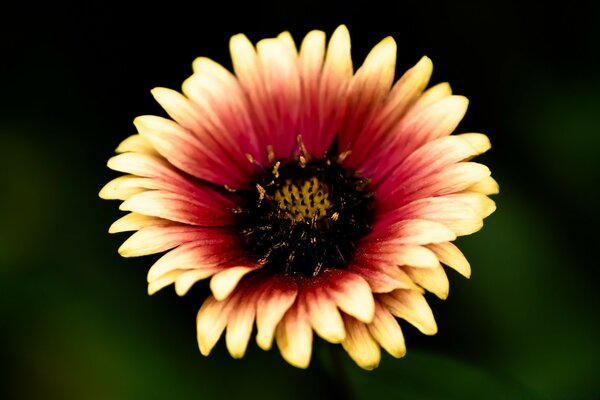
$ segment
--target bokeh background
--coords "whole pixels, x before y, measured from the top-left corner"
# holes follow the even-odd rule
[[[417,2],[321,4],[309,1],[269,6],[252,2],[245,5],[165,2],[159,6],[111,6],[98,2],[75,6],[13,6],[3,9],[0,44],[0,354],[5,372],[0,377],[0,399],[98,399],[235,398],[288,399],[317,398],[506,399],[600,399],[600,322],[598,316],[598,194],[600,127],[599,9],[592,2],[557,6],[454,1],[445,5]],[[265,353],[252,343],[244,360],[231,360],[221,341],[208,359],[198,353],[195,335],[195,315],[207,288],[202,284],[180,299],[170,287],[149,298],[146,293],[146,273],[152,259],[121,259],[116,251],[125,236],[108,236],[107,227],[120,215],[117,204],[99,200],[97,193],[104,183],[116,175],[104,166],[119,142],[134,132],[133,117],[144,114],[163,114],[148,92],[155,86],[177,88],[190,75],[192,59],[203,54],[229,66],[228,37],[242,31],[254,41],[289,30],[298,40],[313,28],[331,33],[340,22],[348,25],[352,36],[355,65],[359,65],[371,47],[388,34],[398,42],[398,74],[413,65],[424,53],[434,60],[433,83],[449,81],[456,93],[470,97],[470,109],[459,130],[486,132],[494,148],[480,160],[490,166],[501,187],[497,209],[480,233],[458,241],[474,268],[469,281],[450,271],[451,293],[445,302],[429,296],[440,330],[435,337],[426,337],[404,324],[408,353],[401,361],[385,356],[376,372],[363,372],[348,357],[317,341],[311,368],[301,371],[287,365],[275,349]]]

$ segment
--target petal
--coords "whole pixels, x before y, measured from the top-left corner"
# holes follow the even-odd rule
[[[262,99],[260,107],[269,114],[267,117],[270,123],[263,127],[263,133],[268,139],[267,144],[272,145],[276,155],[289,157],[295,144],[295,138],[300,102],[300,78],[297,63],[297,55],[276,39],[264,39],[257,44],[257,53],[262,71],[265,88],[265,98]]]
[[[291,53],[296,54],[297,54],[297,50],[295,44],[295,43],[290,33],[291,32],[286,31],[281,33],[277,36],[277,38]]]
[[[300,303],[296,303],[287,311],[282,320],[277,327],[276,334],[276,341],[283,358],[292,365],[299,368],[307,368],[310,362],[312,350],[312,329],[310,325],[306,311]]]
[[[409,203],[420,198],[443,196],[463,191],[470,186],[490,175],[490,171],[488,167],[484,165],[472,162],[462,162],[448,166],[440,171],[434,173],[406,185],[400,184],[396,187],[391,187],[387,194],[383,191],[379,192],[379,198],[378,209],[382,212],[397,208]]]
[[[452,90],[450,86],[447,82],[443,82],[435,85],[425,91],[411,107],[411,111],[414,112],[424,109],[433,104],[452,95]]]
[[[352,151],[347,161],[349,166],[360,170],[365,159],[375,147],[383,141],[389,140],[389,131],[398,124],[408,108],[425,88],[428,82],[432,72],[432,65],[431,60],[427,57],[423,57],[417,64],[406,72],[398,81],[391,90],[385,101],[383,106],[364,129],[363,132],[355,137],[351,147]],[[342,139],[340,148],[344,149],[350,147],[350,143],[346,143]]]
[[[469,278],[471,274],[471,268],[469,262],[458,248],[453,244],[449,242],[444,242],[427,245],[437,256],[442,263],[452,268],[465,277]]]
[[[329,42],[323,68],[324,81],[337,80],[341,78],[351,78],[353,72],[352,61],[350,51],[350,37],[349,32],[345,25],[340,25],[334,32]]]
[[[487,217],[491,214],[496,210],[495,202],[488,197],[482,194],[474,192],[467,192],[465,193],[461,193],[449,195],[447,197],[464,204],[473,210],[478,217],[482,219]]]
[[[183,177],[177,170],[162,157],[151,155],[131,152],[118,155],[111,158],[108,162],[109,168],[117,171],[131,174],[139,177],[150,178],[152,182],[146,181],[140,187],[162,189],[199,198],[205,203],[220,204],[231,204],[231,200],[217,193],[214,189],[210,189],[206,186]]]
[[[177,269],[169,272],[161,276],[157,279],[151,282],[149,282],[147,291],[149,295],[152,295],[160,290],[165,287],[175,282],[176,280],[184,271]]]
[[[252,172],[245,157],[238,155],[237,159],[227,157],[232,147],[227,147],[228,151],[221,148],[210,140],[209,136],[201,126],[199,122],[195,122],[186,129],[175,122],[164,118],[153,116],[140,116],[133,121],[141,136],[148,140],[157,150],[162,155],[172,164],[183,171],[195,177],[221,185],[228,185],[234,187],[242,187]],[[189,101],[177,92],[167,89],[157,88],[152,91],[156,98],[167,111],[181,108],[180,104]],[[193,106],[189,106],[189,112],[197,115],[198,111],[192,110]],[[242,162],[243,166],[237,164],[238,159]],[[190,130],[194,126],[195,134]],[[189,118],[199,118],[195,115]],[[171,105],[176,102],[177,106]]]
[[[437,325],[430,308],[422,294],[415,290],[399,289],[393,292],[379,295],[380,300],[391,313],[396,316],[404,319],[422,332],[427,335],[434,335],[437,331]]]
[[[348,93],[346,112],[339,136],[342,151],[349,149],[355,138],[362,134],[364,127],[381,107],[392,85],[395,71],[396,53],[396,43],[392,37],[387,37],[374,47],[367,56],[364,63],[357,71],[351,82]]]
[[[182,244],[190,242],[207,241],[213,237],[213,231],[190,226],[180,225],[166,225],[164,226],[151,226],[142,228],[131,236],[123,243],[119,249],[119,254],[124,257],[135,257],[157,253],[169,250]]]
[[[472,185],[465,189],[465,191],[473,192],[477,192],[486,195],[491,195],[499,193],[499,185],[491,176],[487,176],[480,181]]]
[[[243,276],[259,267],[256,266],[245,266],[241,265],[241,266],[230,267],[214,275],[210,282],[210,287],[213,294],[216,299],[219,300],[225,299],[235,288]]]
[[[234,310],[230,313],[227,325],[226,338],[226,344],[230,353],[233,358],[243,358],[251,335],[256,312],[256,303],[261,291],[260,285],[253,285],[249,283],[247,286],[236,295],[239,299],[236,303]]]
[[[277,157],[290,157],[295,142],[296,128],[300,99],[300,80],[295,53],[279,39],[266,39],[258,42],[256,52],[252,45],[244,35],[235,35],[230,42],[230,49],[235,72],[245,92],[247,101],[249,105],[253,122],[264,148],[271,145]]]
[[[374,340],[365,324],[351,317],[345,316],[344,319],[347,335],[342,344],[343,348],[347,351],[351,358],[362,368],[367,370],[371,370],[375,368],[379,365],[381,355],[378,343]]]
[[[121,176],[114,179],[109,182],[103,187],[99,193],[99,197],[106,200],[124,200],[136,194],[146,191],[146,190],[155,188],[151,179],[137,177],[130,175]]]
[[[157,153],[153,146],[148,141],[137,134],[130,136],[121,142],[115,151],[118,153],[133,152],[156,155]]]
[[[197,317],[197,336],[200,352],[205,356],[209,355],[212,349],[219,339],[227,324],[230,313],[233,311],[236,305],[235,299],[226,299],[222,301],[218,301],[210,295],[205,301],[199,311]]]
[[[189,243],[180,246],[164,255],[155,262],[148,272],[148,281],[151,282],[164,274],[176,269],[188,270],[209,268],[211,269],[222,265],[225,267],[226,263],[241,257],[241,253],[238,249],[237,239],[223,234],[219,235],[215,232],[213,238],[210,243]]]
[[[312,118],[318,118],[319,124],[317,130],[307,132],[312,138],[306,140],[314,147],[312,151],[317,157],[321,157],[325,154],[339,130],[345,110],[344,105],[346,101],[348,87],[352,78],[353,69],[350,48],[350,37],[346,26],[340,25],[331,36],[326,52],[318,90],[318,109]]]
[[[391,313],[378,301],[376,301],[375,316],[372,323],[367,326],[372,337],[390,354],[396,358],[402,358],[406,353],[406,348],[403,333],[398,323]]]
[[[328,269],[321,274],[321,278],[326,280],[327,292],[336,303],[339,308],[347,314],[352,316],[363,322],[371,322],[374,312],[374,299],[370,288],[367,282],[357,274],[339,270]]]
[[[449,281],[442,267],[439,263],[437,267],[424,269],[425,268],[413,268],[406,266],[401,268],[412,278],[414,282],[430,292],[434,293],[439,299],[446,299],[449,292]]]
[[[403,288],[405,289],[414,288],[415,286],[410,277],[394,265],[384,261],[368,259],[369,258],[360,258],[348,267],[348,270],[357,274],[367,281],[373,293],[383,293],[390,292],[396,289]]]
[[[423,246],[413,245],[399,245],[395,243],[383,243],[369,243],[364,245],[363,248],[366,253],[363,257],[366,259],[383,261],[391,265],[408,265],[419,268],[432,268],[440,264],[434,252]]]
[[[296,284],[293,279],[285,276],[276,276],[270,279],[272,286],[262,294],[258,301],[256,321],[257,323],[257,334],[256,339],[257,343],[262,349],[267,350],[271,348],[276,328],[285,313],[292,305],[296,299],[298,289]]]
[[[172,224],[172,221],[167,220],[135,213],[129,213],[119,219],[112,224],[109,229],[109,233],[117,233],[131,231],[136,231],[146,227],[153,226],[159,226]]]
[[[323,114],[319,109],[319,91],[324,58],[325,54],[325,36],[324,32],[315,30],[307,34],[301,45],[298,63],[301,80],[301,104],[298,125],[298,131],[302,136],[303,142],[309,153],[319,157],[325,153],[329,147],[334,137],[326,135],[321,132],[321,121]]]
[[[365,162],[362,169],[369,175],[373,177],[373,184],[377,185],[401,162],[414,151],[428,142],[452,133],[466,112],[469,100],[462,96],[452,96],[436,102],[421,110],[408,112],[390,134],[394,136],[390,142],[382,143],[382,147],[375,147],[368,158],[374,162]]]
[[[482,228],[484,215],[480,209],[474,209],[479,205],[475,204],[471,205],[466,201],[461,201],[462,197],[449,196],[433,197],[417,200],[398,209],[388,212],[374,225],[374,229],[395,223],[407,219],[416,219],[427,220],[442,224],[449,228],[455,235],[459,236],[474,233]],[[476,203],[476,199],[471,202]]]
[[[195,283],[199,281],[208,278],[222,269],[218,267],[210,267],[208,268],[203,268],[190,270],[186,270],[178,269],[179,274],[174,281],[176,294],[180,296],[184,296]],[[168,273],[160,277],[159,280],[164,276],[169,275]],[[153,281],[149,283],[151,285],[157,281]]]
[[[260,160],[262,166],[266,159],[264,149],[261,149],[248,107],[244,92],[235,76],[219,64],[205,57],[199,57],[193,62],[194,74],[183,83],[183,93],[190,98],[198,108],[202,118],[202,124],[205,133],[210,136],[206,139],[219,144],[233,154],[233,160],[245,159],[245,153],[250,153],[254,159]],[[241,167],[247,167],[246,163],[242,163]]]
[[[392,224],[373,232],[363,239],[366,242],[378,241],[382,243],[409,245],[422,245],[450,241],[456,239],[456,235],[450,230],[442,224],[426,220],[412,219],[408,219]]]
[[[341,316],[334,301],[325,291],[320,285],[306,285],[301,288],[301,301],[305,303],[309,318],[312,326],[317,334],[326,340],[332,343],[339,343],[344,339],[345,335],[344,324]]]
[[[486,135],[475,133],[469,133],[457,135],[441,137],[422,146],[409,155],[401,162],[394,165],[394,169],[391,175],[378,175],[374,177],[372,184],[378,187],[379,193],[386,193],[400,183],[405,186],[409,185],[446,168],[458,162],[467,160],[486,151],[490,148],[490,142]],[[388,163],[389,165],[383,168],[389,170],[393,163]]]
[[[150,216],[157,217],[183,223],[201,226],[229,226],[235,223],[234,213],[230,212],[224,207],[221,209],[208,205],[193,197],[161,190],[153,190],[136,194],[127,199],[121,204],[120,209],[126,211],[130,211]]]

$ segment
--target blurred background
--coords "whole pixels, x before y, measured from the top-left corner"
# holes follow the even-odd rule
[[[0,25],[0,152],[0,353],[5,369],[0,382],[0,399],[73,399],[258,398],[265,399],[340,398],[350,392],[354,398],[473,399],[600,399],[600,321],[598,317],[598,179],[600,168],[600,70],[598,48],[600,11],[592,2],[541,8],[519,4],[454,1],[446,5],[418,2],[320,4],[309,1],[268,6],[249,2],[244,5],[195,3],[193,8],[176,2],[130,8],[97,2],[71,7],[6,7]],[[458,131],[488,133],[494,148],[479,160],[489,166],[501,186],[497,210],[478,234],[458,240],[474,269],[469,281],[450,271],[451,291],[447,301],[428,296],[440,329],[436,336],[426,337],[404,324],[408,353],[401,361],[385,356],[375,372],[360,371],[344,353],[334,353],[343,367],[332,367],[330,349],[318,340],[311,365],[306,371],[287,366],[275,349],[265,353],[252,342],[244,360],[231,360],[221,341],[208,359],[200,356],[195,339],[195,316],[207,288],[201,284],[181,299],[170,286],[152,297],[146,295],[146,272],[153,259],[122,259],[116,252],[125,235],[108,236],[107,227],[119,216],[118,203],[101,201],[96,194],[115,174],[105,164],[120,141],[134,132],[132,118],[144,114],[164,114],[150,96],[150,88],[161,86],[179,89],[197,55],[207,56],[229,67],[228,37],[244,31],[253,42],[288,29],[298,41],[313,28],[331,33],[342,22],[350,29],[356,67],[379,40],[391,34],[398,42],[398,75],[427,54],[435,62],[432,83],[450,81],[455,93],[468,96],[471,106]]]

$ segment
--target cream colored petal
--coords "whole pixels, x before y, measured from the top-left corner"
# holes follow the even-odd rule
[[[172,270],[166,273],[154,280],[148,283],[148,295],[152,295],[160,290],[176,281],[176,280],[185,270],[175,269],[177,270]]]
[[[256,339],[257,343],[262,349],[267,350],[271,348],[276,328],[285,313],[292,305],[296,299],[298,291],[296,285],[293,281],[284,280],[277,283],[262,295],[258,302],[256,319],[257,325],[257,334]]]
[[[164,255],[155,262],[149,270],[147,278],[149,282],[156,279],[172,270],[179,269],[186,270],[195,269],[214,268],[229,260],[229,257],[235,255],[222,255],[218,252],[224,252],[223,247],[230,247],[230,243],[220,238],[216,238],[214,243],[203,245],[196,243],[188,243],[180,246]]]
[[[136,231],[146,227],[152,226],[156,226],[172,224],[172,221],[167,220],[155,217],[152,217],[136,213],[129,213],[119,219],[112,224],[109,229],[109,233],[117,233],[131,231]]]
[[[303,292],[303,299],[306,304],[310,322],[317,334],[326,340],[332,343],[340,343],[345,337],[344,323],[334,301],[322,290],[316,288],[312,289],[305,289]]]
[[[340,25],[334,32],[329,42],[325,59],[323,74],[327,77],[331,74],[336,74],[341,76],[350,77],[353,72],[352,61],[350,53],[350,36],[348,30],[345,25]]]
[[[473,162],[461,162],[447,168],[435,176],[435,183],[430,186],[427,194],[430,196],[442,196],[462,191],[471,186],[476,182],[480,181],[491,174],[489,168],[485,165]]]
[[[220,270],[217,266],[214,268],[206,268],[190,270],[176,270],[181,271],[180,275],[176,278],[175,282],[175,290],[178,296],[184,296],[195,283],[199,281],[207,278],[211,276]]]
[[[474,192],[469,192],[465,193],[454,194],[448,195],[448,197],[464,204],[474,211],[478,218],[484,219],[491,214],[496,210],[495,202],[488,197],[482,194]]]
[[[197,338],[201,354],[208,356],[224,330],[227,324],[230,315],[236,304],[230,299],[226,299],[222,301],[217,301],[214,297],[209,296],[200,309],[197,316]]]
[[[237,266],[228,268],[214,275],[210,282],[210,287],[214,297],[218,300],[223,300],[233,291],[242,277],[256,268],[255,266]]]
[[[137,134],[130,136],[121,142],[115,151],[118,153],[133,152],[149,154],[157,154],[151,143]]]
[[[499,193],[499,186],[495,179],[490,176],[487,176],[480,181],[472,185],[464,190],[467,191],[474,192],[478,192],[485,195],[491,195]]]
[[[421,110],[427,107],[436,102],[451,96],[452,94],[452,90],[450,86],[447,82],[443,82],[433,86],[425,91],[414,104],[410,110],[415,111]]]
[[[428,220],[416,219],[408,219],[392,225],[381,233],[388,237],[392,236],[393,240],[386,240],[387,243],[395,243],[405,245],[423,245],[431,243],[445,242],[455,240],[456,236],[452,231],[442,224]]]
[[[230,40],[230,51],[234,70],[236,76],[243,80],[255,81],[259,75],[258,74],[256,60],[257,56],[253,45],[245,35],[241,34],[236,34]]]
[[[289,309],[277,327],[276,334],[276,341],[283,358],[292,365],[299,368],[307,368],[310,362],[312,350],[312,330],[305,310],[297,304]]]
[[[396,358],[402,358],[406,353],[406,349],[404,337],[401,329],[397,321],[389,311],[377,301],[376,303],[375,316],[372,323],[367,326],[372,337],[390,354]]]
[[[452,133],[455,129],[466,113],[469,101],[466,97],[454,95],[437,101],[421,109],[413,108],[407,112],[405,130],[421,143],[423,143]]]
[[[377,87],[382,94],[387,94],[392,86],[395,71],[396,55],[397,45],[392,37],[386,37],[371,50],[367,56],[363,64],[358,70],[352,85],[361,88],[365,86],[373,87]]]
[[[239,294],[240,297],[234,310],[230,314],[226,334],[226,344],[230,354],[234,358],[243,358],[251,335],[256,312],[256,301],[257,293],[247,290]]]
[[[155,99],[167,112],[171,118],[172,118],[184,127],[193,130],[197,128],[199,115],[197,110],[191,102],[180,93],[171,89],[158,87],[151,90],[151,92]]]
[[[153,186],[150,179],[128,175],[126,176],[121,176],[114,179],[109,182],[103,187],[99,193],[100,198],[108,200],[125,200],[134,195],[148,190],[148,186]]]
[[[322,67],[325,53],[325,33],[317,30],[313,30],[306,35],[301,45],[299,57],[300,70],[302,71],[303,76],[314,76],[314,74],[320,71]]]
[[[382,115],[395,114],[401,114],[415,97],[424,90],[428,83],[432,73],[433,67],[432,61],[424,55],[417,64],[407,71],[404,74],[393,87],[387,100]]]
[[[437,331],[437,326],[432,312],[423,295],[417,291],[411,290],[400,289],[390,293],[378,295],[380,300],[391,313],[396,316],[404,319],[422,332],[427,335],[434,335]]]
[[[300,99],[300,81],[296,55],[289,50],[280,40],[274,39],[264,39],[257,43],[257,53],[264,77],[264,81],[267,91],[267,95],[277,111],[280,119],[290,119],[294,122],[297,116]],[[281,134],[290,134],[290,132],[281,132]]]
[[[404,74],[392,88],[388,96],[382,109],[375,118],[373,124],[376,128],[376,132],[384,132],[390,129],[399,119],[405,112],[408,107],[413,101],[417,95],[423,91],[429,81],[433,67],[431,60],[427,57],[422,57],[418,63]]]
[[[295,55],[297,54],[297,51],[295,43],[290,33],[286,31],[281,33],[276,38],[287,48],[289,52]]]
[[[165,176],[172,177],[176,175],[169,169],[165,160],[157,156],[146,154],[128,152],[112,157],[108,160],[107,165],[110,169],[143,177],[163,177]]]
[[[332,273],[333,277],[329,279],[329,286],[328,293],[335,302],[339,308],[347,314],[352,316],[363,322],[371,322],[374,314],[374,299],[369,285],[364,279],[354,273],[344,272],[339,269]]]
[[[207,139],[203,141],[198,139],[199,126],[196,135],[189,130],[184,128],[172,120],[149,115],[138,117],[133,121],[140,134],[150,142],[156,148],[158,152],[174,166],[185,172],[198,178],[204,179],[221,184],[227,183],[234,184],[239,179],[236,173],[233,182],[219,175],[223,165],[220,160],[215,167],[215,147],[213,143],[209,144]],[[190,122],[187,128],[191,128],[194,123]],[[181,101],[189,102],[187,99]]]
[[[439,264],[439,262],[435,254],[430,250],[422,246],[410,246],[398,246],[396,250],[393,254],[392,262],[396,265],[408,265],[419,268],[432,268]]]
[[[178,192],[172,192],[168,190],[152,190],[139,193],[130,197],[121,204],[119,209],[125,211],[130,211],[145,215],[167,219],[172,221],[190,225],[222,227],[233,223],[234,215],[228,211],[227,206],[223,205],[219,206],[210,202],[222,200],[224,204],[229,199],[222,199],[215,195],[213,199],[208,197],[213,195],[209,189],[203,192],[199,189],[195,195]],[[199,195],[204,193],[206,197]]]
[[[371,335],[366,325],[363,323],[350,317],[344,317],[347,335],[342,342],[343,347],[357,364],[357,365],[366,370],[372,370],[378,366],[381,358],[380,348],[378,344]]]
[[[433,251],[434,251],[442,263],[452,268],[465,277],[469,278],[471,274],[471,268],[469,262],[458,248],[453,243],[447,242],[432,244],[427,246]]]
[[[483,153],[487,151],[491,148],[491,144],[489,138],[485,134],[477,133],[464,133],[456,136],[460,138],[467,143],[473,148],[472,155],[473,156]]]
[[[363,265],[351,265],[349,270],[359,275],[367,281],[373,293],[386,293],[401,288],[407,289],[416,287],[408,275],[395,266],[385,261],[369,259],[365,257],[364,259],[356,260]]]
[[[413,280],[416,283],[425,289],[434,294],[441,299],[446,299],[449,293],[449,282],[442,266],[438,264],[436,267],[427,269],[421,268],[401,267]]]
[[[169,226],[151,226],[142,228],[127,239],[119,248],[119,254],[124,257],[135,257],[158,253],[171,249],[184,243],[192,241],[200,236],[197,229],[189,226],[182,226],[175,224]]]

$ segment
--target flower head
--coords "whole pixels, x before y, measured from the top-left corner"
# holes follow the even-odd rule
[[[405,343],[398,319],[408,322],[428,336],[437,333],[436,322],[424,296],[425,289],[443,299],[448,295],[448,281],[442,263],[468,278],[471,267],[452,240],[480,229],[484,218],[494,211],[495,205],[487,196],[499,190],[487,167],[469,160],[491,147],[486,135],[475,133],[451,135],[467,109],[467,98],[453,95],[447,83],[426,89],[433,66],[426,56],[394,83],[396,44],[390,36],[374,47],[361,67],[353,73],[349,33],[343,25],[334,32],[327,46],[324,32],[312,31],[304,39],[298,51],[289,33],[260,41],[255,48],[244,35],[233,36],[230,45],[235,75],[205,57],[193,61],[194,74],[183,83],[183,94],[164,88],[153,89],[152,94],[172,119],[144,115],[134,120],[138,133],[121,142],[108,167],[127,174],[108,183],[99,194],[102,198],[124,200],[120,208],[129,213],[111,225],[110,232],[136,231],[118,250],[125,258],[165,252],[148,271],[149,294],[173,283],[178,294],[183,296],[196,282],[209,278],[212,295],[202,304],[197,317],[197,336],[201,353],[207,356],[225,331],[226,346],[233,357],[243,357],[256,323],[256,340],[261,349],[270,349],[275,341],[284,359],[296,367],[309,366],[314,332],[330,343],[340,343],[359,366],[370,370],[379,364],[381,347],[396,358],[405,355]]]

